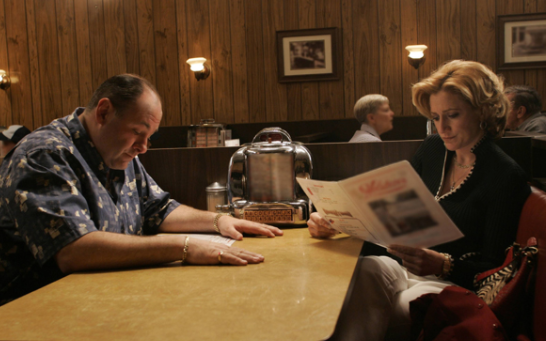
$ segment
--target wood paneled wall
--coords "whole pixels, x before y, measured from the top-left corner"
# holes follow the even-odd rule
[[[93,90],[109,76],[125,72],[141,74],[156,85],[164,100],[164,126],[196,124],[200,119],[214,117],[218,122],[233,123],[350,118],[355,100],[366,93],[382,93],[388,96],[397,115],[418,115],[411,103],[410,86],[446,60],[461,58],[479,61],[495,67],[495,15],[546,12],[546,0],[0,0],[0,69],[7,69],[14,83],[8,91],[0,91],[0,126],[18,123],[35,128],[69,113],[77,106],[85,105]],[[280,84],[277,79],[275,32],[279,30],[314,28],[342,27],[343,75],[339,81]],[[546,69],[502,72],[509,84],[532,84],[546,99]],[[212,64],[211,78],[198,82],[190,72],[185,60],[198,56],[206,57]],[[417,71],[408,64],[404,46],[417,43],[428,45],[425,64]]]

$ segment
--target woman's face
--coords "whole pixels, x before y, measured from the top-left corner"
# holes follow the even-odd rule
[[[431,114],[437,130],[447,149],[453,151],[470,152],[471,148],[481,139],[484,133],[480,128],[480,121],[478,111],[474,109],[457,94],[453,94],[444,90],[430,96],[430,102]]]

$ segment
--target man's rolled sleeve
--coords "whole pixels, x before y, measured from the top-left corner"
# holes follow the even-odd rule
[[[141,192],[140,196],[141,204],[141,208],[143,223],[142,225],[144,234],[149,235],[157,234],[159,231],[159,227],[167,216],[181,204],[170,198],[170,194],[162,190],[153,179],[145,170],[140,161],[136,161],[135,174],[137,174],[137,179],[140,179],[140,188]]]

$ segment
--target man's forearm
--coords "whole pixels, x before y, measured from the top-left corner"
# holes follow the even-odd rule
[[[182,205],[174,210],[168,215],[160,226],[159,231],[163,233],[170,232],[180,233],[187,232],[192,232],[196,233],[203,232],[214,232],[213,223],[216,213],[207,211],[198,210],[188,206]]]
[[[63,248],[55,255],[55,259],[62,272],[66,274],[79,271],[105,269],[123,268],[166,263],[182,259],[185,236],[181,235],[161,236],[142,236],[128,235],[99,231],[86,234]]]

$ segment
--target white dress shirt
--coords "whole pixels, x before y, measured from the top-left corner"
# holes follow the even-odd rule
[[[360,130],[356,131],[354,135],[349,142],[351,143],[360,142],[380,142],[382,141],[379,136],[379,135],[374,128],[367,124],[363,123]]]

